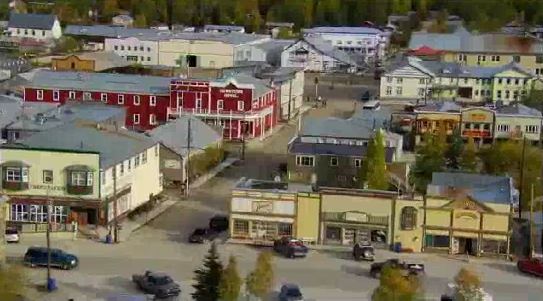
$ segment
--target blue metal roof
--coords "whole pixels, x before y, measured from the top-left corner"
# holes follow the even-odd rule
[[[370,27],[332,27],[324,26],[322,27],[316,27],[302,30],[303,34],[307,33],[320,34],[324,33],[345,34],[380,34],[384,32],[379,29]]]

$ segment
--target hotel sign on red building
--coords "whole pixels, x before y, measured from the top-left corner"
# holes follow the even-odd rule
[[[220,89],[219,92],[220,93],[223,95],[223,98],[240,98],[243,94],[246,91],[239,89]]]

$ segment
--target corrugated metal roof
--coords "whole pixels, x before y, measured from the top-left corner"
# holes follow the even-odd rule
[[[541,117],[542,113],[538,110],[533,108],[531,108],[525,105],[517,103],[512,105],[500,107],[499,106],[496,110],[496,114],[501,115],[499,114],[510,115],[519,115],[528,116]]]
[[[373,129],[353,121],[334,117],[329,117],[327,118],[305,118],[300,132],[300,136],[328,137],[343,138],[371,139],[373,135]]]
[[[120,128],[118,130],[106,129],[97,129],[96,123],[78,120],[71,123],[34,134],[17,144],[18,149],[21,145],[32,148],[40,148],[57,150],[98,152],[100,155],[100,168],[107,168],[132,157],[152,147],[156,142],[151,138],[141,134]]]
[[[204,31],[209,30],[224,30],[231,31],[244,32],[245,30],[244,26],[230,25],[223,25],[211,24],[207,24],[209,25],[204,25]]]
[[[321,27],[317,27],[306,29],[301,29],[304,34],[308,33],[317,34],[327,33],[342,34],[381,34],[384,32],[379,29],[370,27],[330,27],[325,26]]]
[[[292,154],[323,155],[351,156],[354,157],[365,157],[367,152],[367,146],[352,145],[338,144],[316,143],[306,143],[302,142],[298,139],[289,144],[289,153]],[[394,157],[395,149],[391,147],[385,147],[385,161],[388,163],[392,162]]]
[[[54,15],[50,14],[21,14],[12,12],[9,17],[8,26],[10,28],[24,28],[46,30],[51,30],[55,21],[58,18]]]
[[[334,47],[331,42],[326,41],[320,38],[315,37],[313,38],[309,38],[305,37],[303,41],[313,47],[318,51],[341,62],[352,66],[356,66],[358,65],[355,59],[345,52]]]
[[[191,120],[191,142],[192,152],[197,152],[202,150],[209,146],[219,143],[222,139],[222,134],[204,122],[197,118],[192,116],[179,116],[176,120],[160,126],[148,132],[148,135],[156,141],[161,143],[178,154],[184,157],[187,155],[188,149],[188,136],[188,121]]]
[[[174,78],[166,77],[121,74],[99,73],[71,72],[59,72],[44,70],[39,70],[33,76],[30,81],[26,86],[36,88],[59,89],[86,91],[106,91],[131,93],[154,94],[165,95],[169,94],[169,89],[170,81]]]
[[[514,70],[532,77],[533,74],[514,62],[498,66],[468,66],[458,63],[452,62],[430,61],[418,59],[413,57],[408,57],[408,65],[416,68],[425,73],[440,77],[449,77],[472,78],[492,78],[497,74],[507,70]]]
[[[57,107],[58,104],[47,103],[37,102],[25,102],[20,98],[3,95],[0,95],[0,128],[3,128],[19,120],[26,119],[38,113],[42,113]]]
[[[157,35],[163,32],[169,32],[169,30],[163,30],[144,28],[129,28],[122,26],[100,25],[85,26],[83,25],[67,25],[64,31],[64,35],[87,36],[101,37],[114,38],[122,38],[136,36],[153,35]]]
[[[482,202],[509,204],[513,203],[516,191],[512,184],[512,179],[509,177],[478,174],[471,173],[435,172],[432,175],[432,181],[428,187],[428,195],[439,196],[446,196],[447,192],[453,189],[460,190],[462,189],[467,190],[467,193],[476,200]]]

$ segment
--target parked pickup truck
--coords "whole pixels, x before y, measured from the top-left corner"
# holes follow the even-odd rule
[[[372,263],[370,270],[370,275],[374,278],[380,278],[381,273],[383,269],[388,266],[394,268],[400,269],[406,277],[411,275],[418,276],[424,274],[424,264],[415,264],[403,262],[399,261],[399,259],[390,259],[384,262]]]
[[[172,296],[178,296],[181,291],[179,285],[172,280],[172,278],[165,274],[155,272],[147,271],[143,274],[136,274],[132,276],[133,282],[143,291],[147,294],[155,295],[156,298],[164,298]]]

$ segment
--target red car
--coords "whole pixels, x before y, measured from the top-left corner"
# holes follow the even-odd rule
[[[519,271],[537,276],[543,277],[543,260],[538,258],[529,258],[525,259],[522,259],[517,262],[517,266],[519,270]]]

